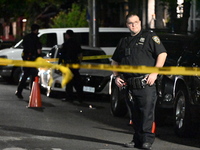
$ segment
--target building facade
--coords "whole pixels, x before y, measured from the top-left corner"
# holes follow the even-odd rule
[[[125,17],[129,12],[133,11],[141,16],[142,25],[144,29],[166,29],[170,28],[173,33],[173,22],[170,22],[172,16],[169,15],[171,10],[169,10],[169,5],[161,0],[107,0],[109,1],[95,0],[98,2],[97,9],[98,26],[105,27],[125,27]],[[17,20],[10,23],[6,22],[2,19],[0,19],[0,37],[3,41],[10,40],[15,40],[15,38],[23,36],[26,30],[26,21],[22,16]],[[200,25],[200,0],[191,0],[190,5],[190,10],[189,19],[185,21],[188,22],[187,27],[187,31],[194,32],[199,29]],[[175,9],[175,13],[176,15],[174,20],[178,22],[184,17],[184,13],[186,8],[184,6],[184,0],[176,0],[175,2],[177,7]],[[180,24],[176,25],[179,27]]]
[[[195,32],[196,30],[200,30],[200,1],[198,0],[192,0],[191,4],[190,17],[188,23],[188,31]]]

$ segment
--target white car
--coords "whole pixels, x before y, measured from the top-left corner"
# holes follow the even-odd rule
[[[66,31],[66,30],[70,29],[74,31],[76,39],[80,42],[81,45],[89,45],[89,28],[87,27],[83,28],[58,28],[40,29],[39,32],[38,37],[39,37],[42,44],[42,51],[45,53],[49,51],[54,45],[58,45],[63,44]],[[104,27],[100,27],[99,30],[99,37],[98,35],[100,48],[105,51],[107,55],[112,55],[116,46],[120,39],[122,37],[126,36],[130,34],[129,30],[126,28],[115,28],[107,27],[109,28]],[[20,67],[18,67],[7,65],[9,66],[0,66],[0,76],[4,78],[6,78],[10,81],[14,81],[14,83],[18,83],[20,76],[22,72]],[[22,60],[21,55],[23,47],[22,46],[22,40],[21,40],[13,47],[0,50],[0,58],[4,58],[16,60]]]
[[[83,81],[83,91],[86,92],[94,93],[109,94],[109,85],[110,77],[112,73],[111,71],[100,70],[88,69],[80,69],[80,73]],[[60,71],[59,70],[51,69],[40,68],[39,70],[40,82],[41,88],[46,89],[47,93],[46,92],[47,96],[55,96],[56,92],[65,92],[65,87],[62,88],[61,85],[62,79],[62,75]],[[105,52],[99,48],[88,47],[86,46],[82,46],[83,52],[83,56],[90,56],[105,55]],[[82,63],[99,64],[110,64],[110,62],[109,58],[104,58],[106,59],[87,60],[83,60]],[[59,46],[57,45],[52,48],[50,52],[48,53],[46,58],[58,58],[59,50]],[[50,87],[49,83],[52,75],[53,79],[53,83]],[[58,62],[53,62],[56,63]]]

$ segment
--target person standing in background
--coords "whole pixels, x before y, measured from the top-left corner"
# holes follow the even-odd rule
[[[80,45],[74,38],[74,34],[73,30],[67,30],[65,36],[66,40],[62,45],[62,47],[60,51],[59,62],[59,64],[64,64],[62,65],[71,64],[77,64],[81,63],[82,59],[82,50]],[[74,100],[73,91],[73,87],[76,89],[78,100],[81,104],[84,97],[83,96],[83,86],[81,77],[79,71],[79,69],[75,69],[71,68],[70,69],[73,74],[73,78],[66,86],[66,99],[63,101],[72,101]]]
[[[27,34],[23,39],[22,45],[23,45],[22,59],[25,61],[35,61],[37,57],[40,57],[42,53],[42,46],[40,42],[38,37],[39,25],[35,24],[34,23],[31,27],[31,33]],[[23,99],[22,93],[23,89],[26,85],[27,78],[30,77],[31,81],[31,86],[35,78],[38,74],[38,70],[37,68],[27,67],[23,67],[23,75],[21,81],[20,80],[16,93],[15,91],[15,95],[20,99]]]

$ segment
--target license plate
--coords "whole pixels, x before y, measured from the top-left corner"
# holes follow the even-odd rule
[[[94,93],[95,92],[95,88],[93,87],[87,86],[83,86],[83,91],[85,92],[89,92]]]

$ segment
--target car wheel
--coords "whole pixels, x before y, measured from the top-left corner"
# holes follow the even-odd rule
[[[125,100],[124,94],[120,93],[119,88],[113,83],[111,96],[110,97],[111,109],[111,113],[113,116],[122,117],[126,115],[127,113],[127,108]]]
[[[187,92],[183,88],[179,88],[179,89],[176,94],[175,101],[174,118],[175,122],[174,123],[174,129],[176,134],[181,137],[191,137],[195,136],[197,130],[196,129],[198,128],[196,124],[192,122],[192,117],[191,115],[189,102],[186,94]]]
[[[12,81],[16,84],[18,84],[21,76],[22,76],[22,69],[20,68],[15,68],[12,75]]]

